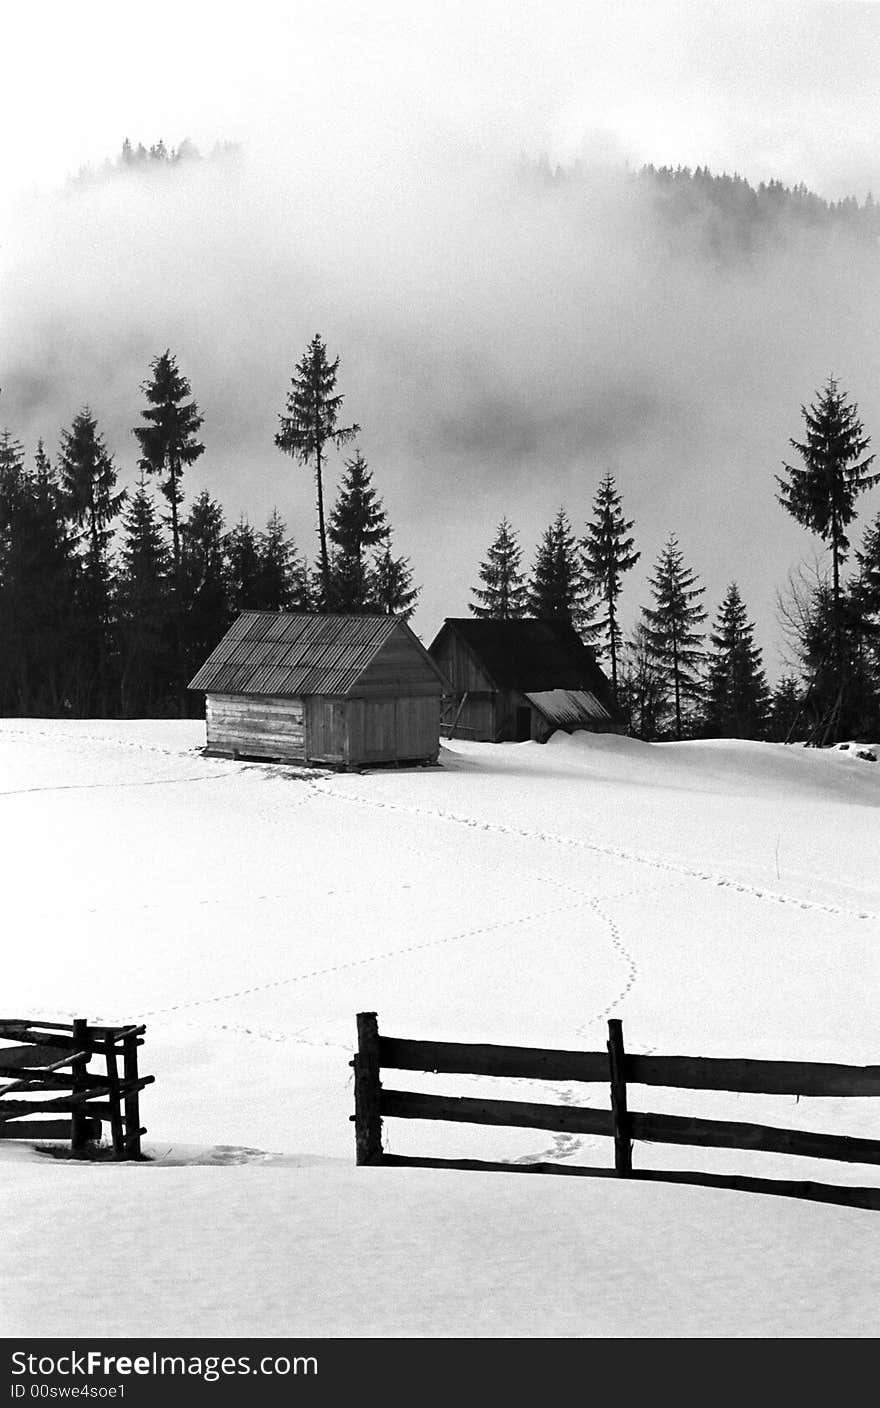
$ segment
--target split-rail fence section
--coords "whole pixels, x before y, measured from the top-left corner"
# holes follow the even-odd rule
[[[358,1051],[354,1059],[356,1159],[358,1164],[586,1175],[688,1183],[772,1193],[880,1209],[880,1187],[860,1187],[694,1171],[633,1169],[632,1141],[759,1151],[870,1165],[880,1165],[880,1140],[805,1131],[758,1124],[630,1110],[627,1089],[632,1085],[778,1095],[880,1097],[880,1068],[806,1062],[627,1054],[620,1019],[611,1019],[606,1053],[400,1039],[379,1034],[376,1013],[357,1015]],[[614,1168],[599,1168],[557,1163],[515,1163],[393,1155],[382,1150],[382,1118],[423,1119],[528,1128],[607,1137],[614,1143]],[[383,1069],[568,1082],[601,1083],[610,1086],[610,1109],[439,1095],[385,1088],[380,1080]]]
[[[101,1139],[103,1123],[109,1126],[113,1158],[121,1161],[141,1158],[141,1136],[147,1131],[140,1126],[139,1092],[155,1078],[138,1073],[138,1049],[143,1043],[144,1026],[117,1027],[91,1024],[80,1018],[69,1024],[0,1018],[0,1139],[69,1140],[72,1154],[84,1154]],[[103,1062],[104,1071],[89,1069],[95,1057]]]

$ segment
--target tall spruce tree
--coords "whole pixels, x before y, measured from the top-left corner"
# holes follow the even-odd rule
[[[69,518],[83,530],[85,553],[89,573],[106,579],[108,545],[112,536],[111,524],[118,515],[127,495],[124,489],[116,493],[118,473],[89,408],[85,406],[74,419],[70,430],[62,432],[58,461],[60,488]]]
[[[702,711],[703,730],[709,737],[743,738],[760,738],[765,735],[768,719],[769,693],[762,665],[761,652],[754,642],[754,625],[749,621],[736,582],[731,582],[720,607],[710,637]]]
[[[420,589],[412,585],[412,572],[409,559],[405,557],[393,557],[389,535],[383,549],[375,555],[373,563],[373,589],[376,608],[379,613],[399,615],[408,621],[415,609]]]
[[[80,690],[84,708],[108,713],[115,690],[112,680],[112,597],[110,551],[114,522],[127,496],[126,490],[116,491],[118,473],[89,408],[85,406],[74,419],[69,431],[62,431],[58,462],[60,493],[67,517],[81,531],[82,569],[79,579],[81,588],[79,600],[81,656]]]
[[[296,550],[293,540],[288,537],[285,522],[275,507],[269,517],[266,528],[258,537],[259,566],[256,597],[260,609],[278,611],[311,611],[313,606],[308,567]]]
[[[644,623],[638,623],[630,640],[625,641],[621,653],[617,703],[629,720],[631,733],[645,741],[652,741],[658,737],[668,712],[669,687],[665,675],[659,668],[648,643]]]
[[[643,608],[645,639],[652,658],[673,696],[675,738],[683,737],[683,704],[699,699],[702,632],[698,629],[706,619],[706,612],[697,604],[705,589],[697,584],[697,574],[685,567],[676,537],[672,535],[662,551],[649,582],[655,602],[654,608]]]
[[[865,528],[861,550],[856,554],[859,569],[857,578],[851,585],[850,589],[854,605],[857,610],[864,660],[873,682],[873,690],[876,706],[877,726],[880,730],[880,513],[874,521]]]
[[[842,588],[840,570],[850,545],[845,531],[856,515],[856,499],[880,480],[880,474],[868,473],[875,455],[864,456],[870,442],[858,417],[856,404],[849,404],[832,376],[810,408],[800,407],[806,428],[804,441],[789,440],[803,462],[797,466],[783,464],[788,478],[775,477],[779,488],[778,501],[798,521],[829,544],[832,564],[830,649],[833,669],[844,686]]]
[[[192,674],[214,649],[230,623],[233,613],[228,601],[226,564],[224,547],[225,537],[224,515],[221,505],[204,490],[192,504],[187,516],[181,525],[183,636],[184,663],[187,672]]]
[[[227,537],[225,543],[228,599],[231,607],[236,611],[259,608],[260,570],[261,566],[257,535],[243,514],[237,525]]]
[[[488,550],[486,558],[480,565],[479,576],[482,586],[472,588],[473,601],[469,609],[477,618],[503,620],[524,618],[528,607],[528,590],[524,575],[520,570],[522,551],[517,536],[505,515]]]
[[[116,587],[120,666],[120,709],[124,716],[165,714],[172,696],[173,666],[171,579],[171,554],[163,534],[157,511],[141,471],[137,487],[130,501],[123,522],[124,535],[119,555],[119,568]]]
[[[537,549],[529,591],[529,605],[532,616],[540,618],[559,618],[572,624],[584,638],[591,639],[596,629],[593,623],[595,604],[590,597],[576,541],[565,509],[561,507],[552,523],[546,529]]]
[[[786,742],[790,739],[802,713],[803,699],[802,691],[793,675],[785,674],[779,680],[771,695],[768,728],[768,737],[771,741]]]
[[[147,473],[157,476],[161,491],[169,506],[168,520],[172,538],[172,579],[174,599],[174,623],[180,712],[185,712],[188,702],[184,687],[187,670],[185,655],[182,582],[182,548],[180,510],[183,500],[182,478],[184,467],[192,465],[204,452],[204,445],[195,438],[204,420],[191,396],[190,382],[180,371],[175,357],[167,350],[154,359],[150,367],[152,376],[140,386],[148,404],[142,415],[145,425],[134,427],[133,432],[141,449],[140,468]]]
[[[23,445],[15,439],[7,427],[0,434],[0,530],[6,537],[10,534],[14,509],[23,494],[25,486],[25,454]]]
[[[54,472],[44,450],[39,447],[32,472],[26,469],[23,448],[6,430],[0,433],[0,661],[0,713],[15,714],[59,715],[70,699],[76,674],[76,619],[74,613],[76,570],[72,536],[66,523]]]
[[[141,413],[147,424],[132,429],[142,451],[138,466],[147,473],[157,476],[162,493],[168,502],[172,542],[173,575],[175,590],[179,591],[181,564],[180,506],[183,500],[182,477],[184,467],[191,466],[203,453],[205,447],[195,438],[204,421],[192,399],[189,380],[178,369],[176,358],[166,349],[150,366],[152,376],[140,386],[149,406]]]
[[[617,617],[617,604],[621,589],[621,576],[638,562],[641,553],[634,551],[634,538],[629,535],[635,521],[624,519],[621,499],[612,475],[608,472],[601,482],[594,500],[592,520],[586,525],[586,534],[582,544],[587,578],[604,603],[605,615],[596,624],[597,631],[605,636],[605,647],[610,664],[613,697],[617,698],[617,664],[622,635]]]
[[[320,335],[316,334],[295,369],[286,403],[286,414],[279,415],[280,429],[275,436],[275,445],[305,465],[313,464],[315,474],[322,591],[325,603],[330,599],[330,567],[324,507],[323,473],[326,447],[329,443],[338,448],[352,440],[360,429],[358,424],[340,428],[337,423],[343,399],[335,390],[340,358],[328,362],[326,347]]]
[[[390,534],[383,506],[372,485],[372,475],[361,452],[357,451],[352,459],[345,461],[345,473],[329,523],[328,534],[334,548],[331,563],[329,608],[338,612],[359,614],[376,611],[374,570],[367,555],[368,549],[380,549]]]

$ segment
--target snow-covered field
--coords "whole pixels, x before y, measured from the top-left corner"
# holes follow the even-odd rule
[[[351,1069],[356,1011],[375,1010],[387,1035],[602,1049],[609,1015],[621,1016],[630,1051],[879,1063],[880,767],[845,753],[730,742],[648,745],[625,739],[559,735],[546,745],[445,745],[440,769],[333,775],[203,758],[201,723],[0,721],[0,826],[4,952],[1,1015],[147,1022],[143,1067],[158,1079],[141,1097],[150,1164],[117,1166],[60,1162],[19,1143],[0,1144],[5,1214],[0,1332],[6,1335],[401,1336],[874,1336],[878,1330],[880,1213],[709,1188],[354,1166]],[[633,1089],[632,1106],[880,1137],[880,1100],[810,1100]],[[392,1152],[610,1165],[610,1141],[435,1123],[387,1121]],[[700,1168],[866,1185],[880,1183],[880,1170],[765,1155],[636,1144],[636,1167]],[[605,1088],[394,1075],[396,1086],[604,1105]]]

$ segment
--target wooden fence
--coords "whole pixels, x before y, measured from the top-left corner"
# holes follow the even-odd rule
[[[0,1139],[69,1140],[72,1153],[81,1153],[101,1138],[103,1123],[109,1126],[114,1160],[141,1158],[141,1135],[147,1131],[140,1125],[139,1092],[155,1078],[138,1074],[138,1049],[143,1043],[144,1026],[117,1027],[94,1025],[80,1018],[69,1025],[21,1019],[0,1019]],[[104,1072],[89,1070],[94,1057],[103,1058]]]
[[[620,1177],[746,1189],[880,1209],[880,1187],[857,1187],[686,1171],[634,1170],[631,1145],[638,1141],[760,1151],[871,1165],[880,1165],[880,1140],[816,1133],[757,1124],[635,1111],[628,1108],[629,1085],[801,1096],[880,1096],[880,1066],[861,1067],[820,1063],[626,1054],[621,1021],[611,1019],[606,1053],[411,1040],[380,1036],[375,1012],[357,1015],[358,1051],[354,1059],[356,1163]],[[391,1155],[382,1150],[382,1117],[441,1120],[495,1126],[511,1126],[608,1137],[614,1142],[614,1168],[600,1168],[544,1163],[513,1163]],[[381,1071],[385,1069],[604,1084],[610,1087],[610,1109],[428,1094],[382,1087]]]

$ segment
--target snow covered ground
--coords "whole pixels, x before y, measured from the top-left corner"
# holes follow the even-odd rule
[[[609,1015],[622,1016],[629,1051],[878,1063],[879,766],[842,752],[731,742],[646,745],[627,739],[558,735],[546,745],[445,745],[440,769],[337,775],[203,758],[200,723],[0,720],[0,840],[4,950],[2,1015],[147,1022],[143,1067],[158,1079],[141,1097],[150,1164],[114,1167],[55,1161],[25,1145],[0,1143],[6,1210],[0,1332],[7,1335],[800,1336],[876,1335],[880,1214],[750,1194],[661,1184],[353,1167],[351,1070],[356,1011],[375,1010],[387,1035],[602,1049]],[[609,1165],[609,1140],[416,1121],[385,1122],[392,1152]],[[632,1090],[632,1106],[880,1137],[880,1102]],[[636,1144],[635,1166],[693,1168],[866,1185],[880,1183],[880,1170],[778,1156]],[[605,1088],[395,1074],[395,1086],[605,1105]]]

